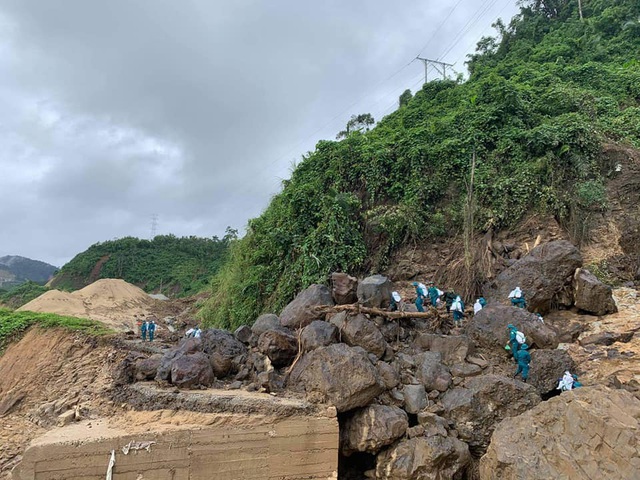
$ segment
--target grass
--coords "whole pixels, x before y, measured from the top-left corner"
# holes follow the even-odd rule
[[[87,319],[59,315],[48,313],[24,312],[18,312],[7,309],[0,309],[0,354],[9,343],[16,339],[32,326],[36,325],[42,328],[61,328],[81,332],[92,335],[105,335],[113,332],[99,322]]]

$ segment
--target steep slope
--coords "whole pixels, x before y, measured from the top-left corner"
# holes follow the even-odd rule
[[[41,261],[35,260],[20,256],[4,256],[0,258],[0,287],[4,288],[20,284],[27,281],[31,281],[43,284],[50,280],[59,268]]]
[[[470,80],[429,82],[410,100],[404,97],[401,107],[368,132],[353,131],[342,141],[322,141],[302,161],[263,214],[249,223],[247,236],[233,246],[230,261],[213,281],[212,297],[201,313],[206,321],[225,326],[252,321],[265,310],[279,311],[304,285],[325,281],[329,273],[336,270],[363,273],[387,270],[394,253],[409,246],[428,250],[433,243],[456,241],[454,268],[466,267],[464,291],[473,293],[485,278],[484,265],[474,257],[474,238],[509,230],[536,213],[550,219],[576,244],[586,243],[594,226],[592,219],[610,208],[607,186],[624,176],[602,145],[625,144],[631,149],[640,147],[640,4],[635,0],[593,1],[584,6],[584,20],[579,19],[577,2],[568,0],[524,1],[522,11],[507,25],[497,21],[498,37],[483,39],[469,62]]]
[[[64,265],[49,286],[59,289],[72,290],[83,288],[99,279],[112,278],[122,279],[138,286],[149,292],[155,291],[173,295],[192,295],[203,289],[225,260],[229,241],[235,237],[234,230],[229,230],[223,239],[190,237],[179,238],[172,235],[156,236],[152,241],[130,237],[94,244]]]

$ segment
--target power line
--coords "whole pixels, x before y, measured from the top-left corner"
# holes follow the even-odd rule
[[[463,0],[458,0],[458,1],[450,11],[448,15],[445,18],[440,24],[426,43],[420,50],[415,57],[419,57],[426,48],[436,36],[437,34],[460,4]]]
[[[151,233],[151,239],[154,239],[156,236],[158,224],[158,214],[152,214],[151,217],[151,229],[150,227]]]

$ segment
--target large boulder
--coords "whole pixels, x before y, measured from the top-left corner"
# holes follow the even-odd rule
[[[466,333],[476,346],[485,348],[502,349],[509,339],[508,325],[513,324],[526,335],[528,344],[540,348],[556,348],[558,344],[557,333],[538,319],[536,315],[525,310],[511,306],[496,304],[490,304],[481,310],[474,316],[473,321],[467,323]]]
[[[263,333],[266,331],[281,328],[280,320],[277,315],[273,314],[263,314],[258,317],[255,321],[251,328],[253,335],[256,339]]]
[[[282,326],[292,328],[299,328],[308,325],[315,320],[323,320],[324,314],[315,312],[313,306],[334,305],[331,293],[328,287],[318,284],[313,284],[298,294],[293,301],[288,304],[280,314],[280,322]]]
[[[198,352],[202,350],[202,342],[201,338],[189,338],[181,341],[178,346],[170,349],[164,353],[157,368],[155,380],[166,382],[170,381],[173,362],[184,355]]]
[[[573,372],[575,369],[575,363],[571,357],[565,350],[556,349],[554,350],[535,350],[531,352],[532,362],[531,360],[529,375],[527,382],[535,387],[541,395],[548,394],[555,390],[565,371],[569,371]]]
[[[163,356],[162,354],[155,354],[147,358],[139,359],[135,363],[135,379],[139,381],[146,380],[152,380],[156,377],[158,369],[162,360]]]
[[[449,369],[442,363],[442,355],[438,352],[430,351],[414,356],[418,366],[416,374],[417,379],[423,384],[427,391],[437,390],[444,393],[450,386],[452,379]]]
[[[576,270],[573,280],[575,306],[579,309],[598,316],[617,312],[617,307],[612,295],[612,288],[599,281],[592,273],[585,269],[580,268]]]
[[[473,344],[467,335],[442,335],[426,333],[418,336],[414,342],[414,348],[418,351],[429,351],[441,353],[442,358],[442,362],[449,366],[464,362],[468,355],[473,353]]]
[[[171,371],[171,383],[180,388],[191,388],[197,386],[210,386],[215,379],[212,367],[206,354],[197,351],[196,353],[183,355],[175,360],[172,364]]]
[[[463,442],[450,436],[445,437],[437,435],[426,437],[419,437],[402,440],[390,448],[378,454],[376,462],[376,478],[380,480],[440,480],[461,478],[471,460],[468,446]]]
[[[525,295],[529,310],[544,314],[549,311],[555,300],[562,296],[566,296],[567,290],[571,291],[570,286],[575,270],[582,265],[582,257],[577,247],[565,240],[558,240],[539,245],[528,254],[500,273],[495,280],[484,287],[484,296],[489,300],[501,302],[507,302],[509,293],[517,286],[521,287]]]
[[[351,304],[357,302],[357,292],[358,280],[354,277],[352,277],[345,273],[334,272],[331,275],[332,297],[336,304],[340,305],[345,304]]]
[[[363,349],[350,347],[343,343],[339,343],[325,347],[321,347],[305,354],[295,366],[290,376],[289,383],[294,386],[302,387],[305,391],[308,399],[313,402],[321,402],[333,404],[339,412],[343,412],[368,405],[377,396],[385,390],[377,369],[371,362],[367,354]]]
[[[340,441],[342,454],[349,455],[355,452],[377,453],[383,447],[389,445],[404,435],[409,425],[407,414],[401,409],[394,406],[371,405],[357,411],[343,423],[340,429]]]
[[[298,342],[296,336],[285,328],[278,330],[270,330],[261,334],[258,340],[257,346],[258,350],[270,359],[274,367],[279,368],[290,364],[298,353]]]
[[[407,413],[416,414],[426,407],[428,403],[426,391],[424,386],[420,384],[410,384],[404,386],[402,393],[404,400],[404,408]]]
[[[563,393],[519,416],[505,419],[495,428],[488,451],[480,461],[480,479],[485,480],[501,479],[510,480],[566,479],[577,480],[606,479],[611,480],[623,480],[640,478],[640,401],[627,391],[596,386]]]
[[[222,378],[230,374],[237,373],[241,366],[247,353],[247,347],[230,333],[226,331],[218,329],[207,329],[201,333],[202,351],[210,357],[210,361],[216,377]]]
[[[337,342],[338,335],[338,331],[335,325],[325,321],[318,320],[312,322],[302,330],[300,338],[301,345],[304,351],[310,351],[314,349],[332,344]]]
[[[381,275],[372,275],[359,282],[357,289],[358,302],[366,307],[377,308],[387,308],[390,304],[391,294],[393,290],[392,282],[385,276]]]
[[[467,380],[465,387],[454,388],[446,392],[442,399],[442,404],[445,410],[447,418],[453,421],[460,438],[466,442],[477,451],[483,451],[487,446],[496,424],[508,417],[516,416],[536,406],[542,400],[534,387],[525,383],[509,378],[496,375],[483,375]]]
[[[387,348],[387,342],[375,323],[368,319],[364,314],[360,314],[353,316],[348,316],[344,311],[330,318],[331,323],[337,327],[340,333],[342,341],[352,346],[359,346],[372,353],[380,358],[384,355]]]

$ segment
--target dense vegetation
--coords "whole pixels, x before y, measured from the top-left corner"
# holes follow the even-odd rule
[[[160,292],[170,295],[187,295],[194,294],[206,287],[210,278],[215,275],[226,258],[230,241],[236,238],[236,231],[229,229],[223,239],[211,238],[185,237],[181,238],[170,235],[156,236],[152,241],[130,237],[94,244],[62,267],[59,273],[52,282],[52,287],[71,290],[81,288],[101,278],[119,278],[139,286],[149,292]]]
[[[212,282],[212,297],[200,314],[208,322],[226,327],[252,321],[265,310],[278,311],[298,291],[312,282],[323,282],[334,269],[360,274],[385,269],[390,255],[403,243],[456,235],[463,230],[469,204],[475,209],[471,229],[476,232],[511,227],[528,212],[539,211],[554,215],[579,237],[587,228],[588,213],[604,208],[606,201],[604,182],[615,171],[599,154],[603,141],[627,142],[640,148],[640,3],[636,0],[583,0],[584,21],[579,18],[578,0],[533,0],[521,2],[521,13],[507,25],[497,21],[498,36],[483,38],[468,63],[469,80],[429,82],[411,99],[405,91],[398,110],[380,121],[373,130],[351,129],[342,141],[322,141],[302,161],[263,214],[249,222],[247,235],[232,246],[231,258]],[[466,200],[473,154],[477,159],[472,200]]]
[[[6,291],[0,292],[0,303],[11,308],[18,308],[36,298],[49,290],[48,288],[32,281],[28,281]]]
[[[7,344],[32,326],[37,325],[42,328],[54,328],[58,327],[90,334],[95,335],[103,335],[111,332],[104,325],[99,322],[90,320],[56,315],[48,313],[18,312],[0,308],[0,353],[3,351]]]

